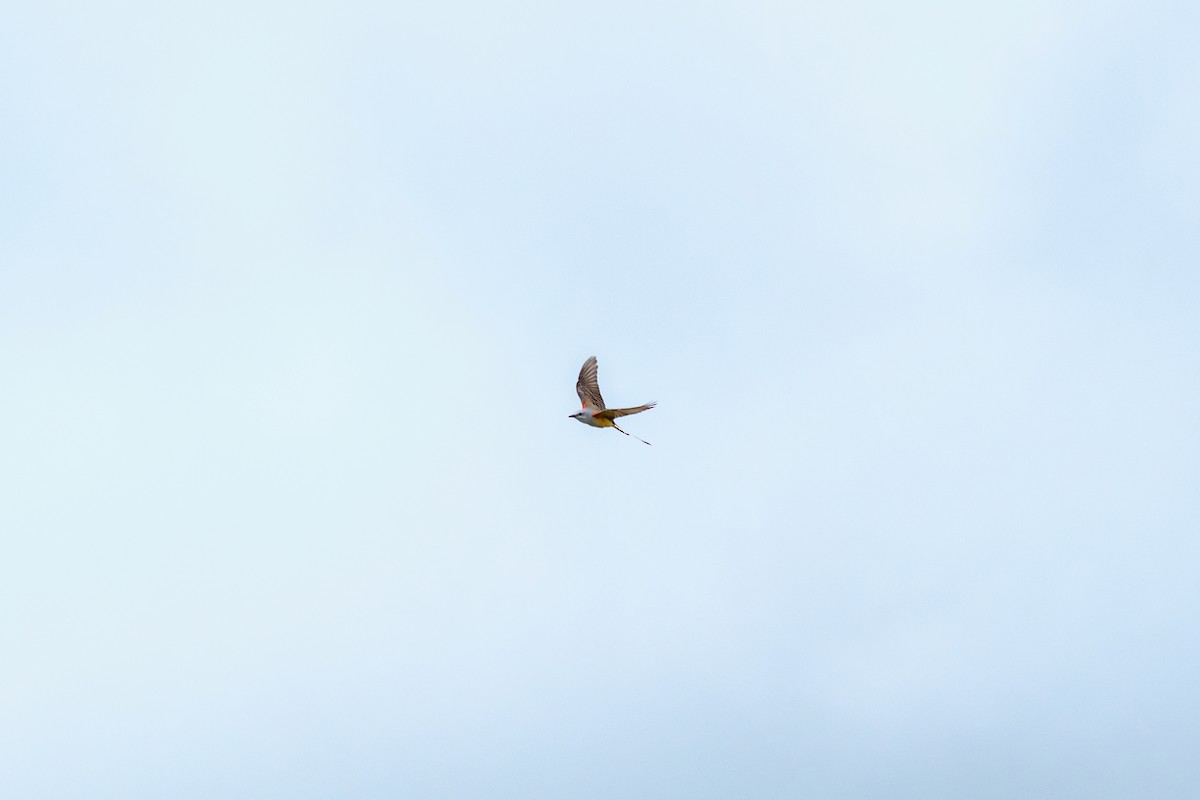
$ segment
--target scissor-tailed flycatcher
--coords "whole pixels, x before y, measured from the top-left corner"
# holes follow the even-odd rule
[[[603,428],[611,427],[628,436],[631,436],[616,425],[613,418],[636,414],[655,407],[656,403],[649,403],[638,407],[618,409],[606,409],[605,405],[598,386],[597,375],[598,366],[596,357],[592,356],[585,361],[579,374],[576,389],[583,406],[582,410],[569,416],[580,422],[594,427]],[[650,445],[646,441],[634,436],[645,444]]]

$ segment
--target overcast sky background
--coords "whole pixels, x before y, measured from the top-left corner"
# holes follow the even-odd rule
[[[1200,499],[1200,12],[1194,2],[822,3],[152,2],[28,2],[5,9],[0,50],[0,796],[15,798],[1091,798],[1194,798],[1200,790]],[[609,404],[660,403],[625,426],[655,446],[574,423],[576,371],[594,353]]]

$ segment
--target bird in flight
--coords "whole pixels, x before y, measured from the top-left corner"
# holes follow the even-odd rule
[[[656,403],[652,402],[638,407],[615,409],[607,409],[598,386],[597,374],[598,366],[596,356],[591,356],[584,363],[579,374],[576,389],[583,406],[582,410],[569,416],[582,423],[599,428],[614,428],[627,436],[631,436],[616,425],[614,418],[640,413],[655,407]],[[643,443],[649,445],[646,441],[634,436]]]

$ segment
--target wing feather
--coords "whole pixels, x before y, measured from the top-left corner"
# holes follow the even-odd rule
[[[584,363],[579,374],[576,387],[577,393],[585,409],[589,407],[604,411],[605,405],[598,384],[597,374],[598,370],[598,364],[595,356],[591,356]]]
[[[611,421],[612,419],[639,413],[654,408],[656,405],[655,401],[647,404],[636,407],[617,409],[611,409],[605,410],[595,416],[607,419]]]

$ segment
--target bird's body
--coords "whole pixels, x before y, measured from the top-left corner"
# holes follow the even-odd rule
[[[570,416],[582,423],[593,427],[604,428],[614,428],[625,435],[629,435],[613,422],[615,418],[639,413],[655,407],[655,402],[636,407],[617,409],[607,409],[598,386],[597,374],[598,366],[596,358],[592,356],[586,360],[580,372],[576,388],[582,404],[582,410]],[[639,438],[645,445],[650,443]]]
[[[595,427],[613,427],[612,421],[604,418],[597,415],[597,410],[585,408],[574,417],[582,423]]]

